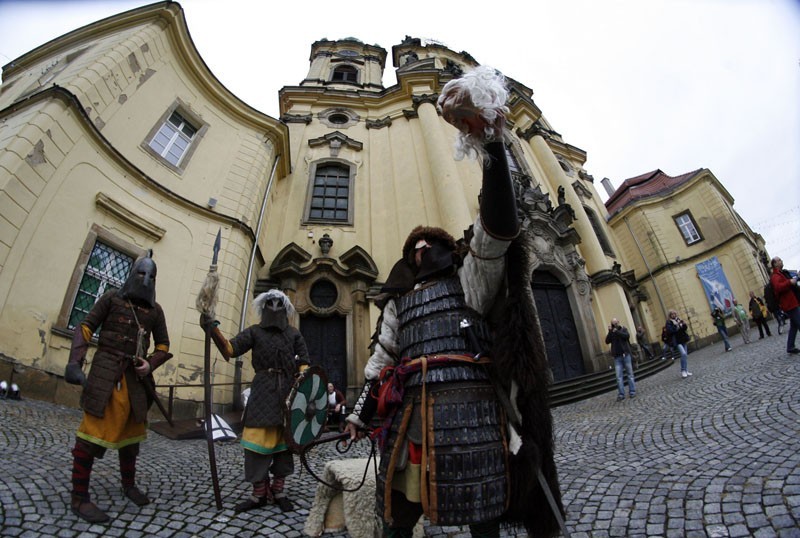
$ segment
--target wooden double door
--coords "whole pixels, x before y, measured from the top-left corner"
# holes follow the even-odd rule
[[[555,276],[548,272],[540,271],[535,271],[532,278],[531,285],[543,334],[548,360],[553,373],[554,381],[558,382],[585,374],[584,363],[578,333],[566,288]]]
[[[322,367],[325,371],[329,381],[333,383],[335,388],[347,394],[347,366],[346,317],[336,315],[323,317],[312,315],[301,316],[300,325],[300,330],[306,342],[312,364]]]

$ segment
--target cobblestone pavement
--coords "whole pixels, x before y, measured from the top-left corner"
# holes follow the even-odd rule
[[[691,378],[681,379],[678,364],[637,383],[638,398],[616,402],[616,391],[554,410],[558,467],[569,529],[574,538],[611,536],[726,537],[800,537],[800,358],[785,354],[785,333],[744,345],[734,336],[734,350],[725,354],[720,344],[689,354]],[[231,507],[249,492],[249,485],[242,482],[243,462],[241,449],[236,442],[217,443],[216,450],[224,510],[216,511],[205,440],[172,441],[151,431],[141,450],[137,480],[156,502],[140,510],[121,495],[118,483],[117,457],[113,451],[95,464],[91,485],[93,499],[113,517],[109,524],[92,525],[77,519],[68,508],[71,465],[70,451],[81,414],[77,410],[32,400],[0,401],[0,536],[104,536],[147,537],[303,536],[303,525],[317,487],[305,470],[287,479],[287,490],[297,510],[283,515],[274,505],[235,516]],[[469,536],[463,529],[426,527],[426,536],[447,537]],[[330,450],[321,450],[311,461],[320,472],[323,463],[337,456]],[[364,442],[356,449],[364,456],[368,446]]]

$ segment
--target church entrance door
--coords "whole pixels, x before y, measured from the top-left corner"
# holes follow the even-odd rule
[[[555,382],[569,379],[585,374],[585,369],[578,334],[566,289],[555,276],[548,272],[540,271],[535,271],[531,283],[533,293],[543,334],[548,360],[553,372]]]

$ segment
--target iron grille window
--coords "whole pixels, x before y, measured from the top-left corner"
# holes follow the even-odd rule
[[[312,196],[309,211],[309,219],[340,222],[348,222],[350,173],[348,168],[335,165],[318,166],[315,174]]]
[[[172,112],[168,119],[159,129],[153,138],[150,143],[150,147],[162,157],[176,167],[186,153],[198,130],[192,125],[182,116],[177,112]]]
[[[90,255],[69,317],[68,328],[73,329],[81,323],[94,305],[98,298],[108,291],[120,288],[129,275],[134,259],[126,254],[107,245],[97,241],[94,246]]]
[[[328,308],[336,304],[338,293],[335,285],[331,282],[327,280],[321,279],[312,286],[310,293],[311,302],[318,308]]]

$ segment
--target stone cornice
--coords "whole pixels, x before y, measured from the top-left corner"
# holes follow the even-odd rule
[[[356,151],[360,151],[364,148],[362,143],[349,137],[338,131],[334,131],[317,138],[308,140],[309,147],[316,147],[324,145],[329,145],[336,141]]]
[[[164,228],[153,223],[151,218],[146,218],[137,214],[135,211],[125,206],[121,203],[102,192],[97,192],[95,199],[96,206],[100,208],[148,236],[158,241],[165,235],[166,231]]]

